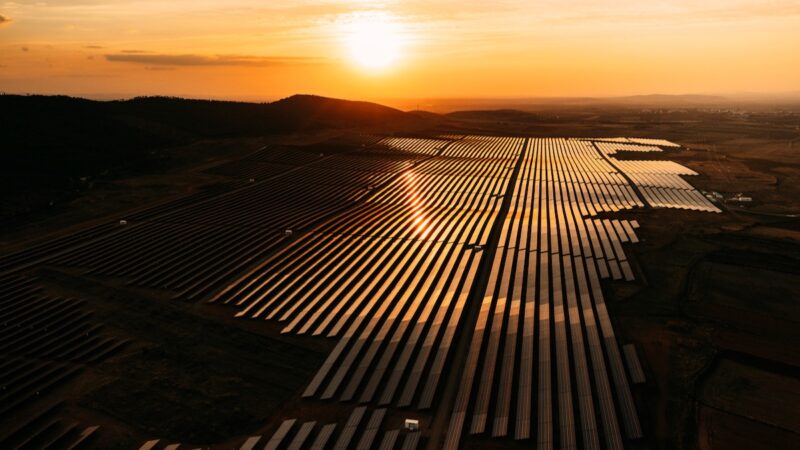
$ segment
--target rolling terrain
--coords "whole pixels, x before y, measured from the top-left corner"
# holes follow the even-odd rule
[[[183,448],[551,448],[794,448],[800,437],[792,401],[798,394],[796,279],[800,271],[797,138],[798,114],[790,112],[737,113],[584,106],[536,111],[474,111],[443,115],[406,113],[374,105],[302,96],[264,105],[157,99],[102,103],[60,98],[10,97],[27,115],[13,135],[9,173],[35,173],[47,156],[76,153],[76,164],[41,168],[63,183],[88,169],[97,184],[72,190],[60,208],[14,213],[14,223],[6,223],[0,260],[3,404],[0,420],[1,447],[163,448],[176,442]],[[44,102],[58,103],[39,123],[60,124],[62,139],[39,137],[31,119]],[[41,195],[37,184],[17,182],[14,195]],[[104,132],[95,136],[80,116],[97,120]],[[420,419],[419,432],[402,429],[406,418]],[[122,142],[119,152],[104,154],[103,147]],[[733,200],[738,192],[753,196],[752,203]],[[46,192],[59,192],[65,185],[54,182]]]

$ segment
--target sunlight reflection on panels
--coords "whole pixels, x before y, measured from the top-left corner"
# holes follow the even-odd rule
[[[632,161],[613,158],[617,151],[660,151],[657,147],[624,139],[605,141],[572,139],[459,136],[453,140],[389,138],[358,152],[375,160],[375,168],[392,174],[341,213],[327,218],[213,297],[212,301],[238,306],[238,316],[277,321],[285,326],[281,332],[336,337],[338,342],[304,392],[304,397],[431,408],[440,388],[453,340],[467,309],[479,306],[477,325],[465,332],[470,345],[445,446],[456,449],[464,432],[536,440],[539,448],[551,448],[558,442],[570,447],[622,449],[624,439],[636,439],[642,434],[616,335],[604,301],[601,279],[634,280],[635,269],[624,247],[638,242],[636,221],[606,215],[660,205],[689,208],[697,191],[678,175],[695,173],[671,161]],[[476,290],[482,295],[481,305],[470,306],[470,293]],[[477,283],[481,264],[486,265],[488,280]],[[368,161],[345,155],[332,161]],[[378,154],[394,155],[390,166]]]
[[[382,403],[420,404],[429,406],[437,390],[439,377],[444,371],[444,365],[482,254],[480,248],[485,245],[504,198],[493,194],[508,185],[508,177],[486,177],[478,164],[454,177],[417,172],[418,168],[437,163],[439,156],[434,157],[409,169],[348,212],[317,227],[314,232],[303,236],[216,297],[214,301],[239,305],[242,309],[238,315],[276,320],[287,324],[283,332],[321,334],[340,337],[339,343],[306,391],[306,396],[337,397],[347,400],[358,397],[363,401],[379,397]],[[506,157],[521,150],[523,139],[481,138],[474,140],[484,147],[472,145],[469,150],[483,158],[494,156]],[[377,353],[383,342],[389,342],[401,358],[394,363]],[[456,162],[453,156],[444,159],[448,164]],[[377,362],[379,371],[367,371]],[[404,148],[415,148],[416,144],[404,143]],[[379,389],[383,382],[389,382],[382,393]],[[407,348],[397,347],[400,342],[406,342]],[[408,350],[420,349],[416,356]]]

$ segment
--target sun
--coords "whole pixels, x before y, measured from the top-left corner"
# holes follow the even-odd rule
[[[350,58],[357,64],[365,69],[376,70],[386,69],[395,66],[401,55],[403,44],[403,32],[401,24],[392,15],[381,12],[352,13],[343,23],[345,42]]]

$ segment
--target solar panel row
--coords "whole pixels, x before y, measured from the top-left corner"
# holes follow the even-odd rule
[[[663,151],[659,147],[647,145],[643,145],[627,143],[606,142],[600,141],[594,141],[595,146],[603,153],[610,156],[615,154],[618,152],[659,152]]]
[[[0,275],[18,272],[37,263],[75,247],[97,239],[105,235],[119,230],[118,222],[107,222],[84,229],[80,229],[57,238],[46,240],[38,244],[0,258]],[[131,220],[144,220],[175,209],[243,187],[247,183],[237,182],[228,182],[215,185],[190,194],[168,199],[156,204],[129,211],[125,218]]]
[[[577,140],[584,140],[597,142],[620,143],[626,143],[639,144],[648,146],[674,148],[678,148],[681,146],[674,143],[663,139],[641,138],[615,137],[609,138],[574,138]]]
[[[357,206],[324,223],[255,269],[212,300],[243,306],[240,316],[261,317],[288,323],[284,331],[339,336],[340,340],[303,395],[380,402],[430,407],[482,253],[474,250],[485,242],[498,211],[514,160],[524,144],[520,138],[484,141],[481,157],[488,164],[476,164],[457,157],[434,157],[412,167]],[[457,142],[444,150],[461,146],[474,150],[474,144]]]
[[[99,426],[91,426],[85,427],[74,421],[74,416],[65,421],[57,416],[64,410],[64,402],[58,402],[39,411],[24,416],[25,420],[18,428],[9,430],[5,433],[0,433],[0,448],[7,449],[36,448],[58,448],[74,450],[75,449],[86,448],[97,433]]]
[[[638,188],[649,205],[655,207],[685,209],[718,213],[722,211],[715,206],[703,195],[683,179],[680,175],[689,176],[698,174],[694,171],[671,161],[651,161],[619,160],[613,159],[613,165],[623,172]]]
[[[621,210],[643,205],[627,184],[614,195],[596,195],[614,184],[602,175],[616,172],[588,142],[558,139],[535,139],[525,153],[485,290],[461,386],[452,415],[446,448],[457,448],[465,422],[470,433],[490,431],[493,436],[505,436],[512,432],[515,439],[535,438],[539,448],[617,448],[623,447],[618,415],[627,439],[642,435],[624,369],[599,282],[602,276],[634,278],[621,244],[638,241],[632,222],[592,218],[597,212]],[[590,175],[606,182],[584,184]]]
[[[312,158],[312,165],[292,166],[291,171],[260,182],[235,184],[222,190],[214,189],[128,216],[128,225],[109,228],[96,238],[88,235],[81,244],[51,258],[50,263],[86,268],[89,273],[127,278],[130,284],[176,291],[176,297],[187,299],[200,298],[217,289],[232,276],[264,258],[287,241],[286,230],[300,231],[347,207],[354,205],[374,188],[388,181],[397,174],[383,169],[397,171],[406,165],[405,159],[392,156],[382,157],[366,148],[350,156],[334,155],[328,158]],[[360,163],[347,165],[351,170],[332,169],[324,165],[339,166],[342,160]],[[259,161],[280,156],[260,156],[266,149],[246,159]],[[299,162],[304,158],[286,156],[288,161]],[[357,170],[363,166],[374,170]]]
[[[128,342],[105,335],[103,327],[91,320],[92,313],[85,310],[85,302],[75,299],[50,295],[36,278],[12,275],[0,278],[0,421],[17,415],[21,409],[41,399],[42,395],[77,375],[85,368],[99,362],[120,350]],[[14,437],[10,436],[0,436],[0,443]],[[71,429],[64,429],[62,433],[71,435]]]
[[[377,147],[382,150],[386,151],[419,155],[428,155],[430,156],[439,154],[442,148],[446,146],[450,141],[450,139],[434,139],[418,138],[396,137],[388,137],[381,140],[377,143]]]
[[[369,415],[369,420],[364,420],[368,412],[366,407],[361,406],[353,410],[343,426],[337,423],[331,423],[319,426],[317,421],[304,422],[298,426],[298,419],[289,419],[283,420],[266,442],[265,447],[260,447],[264,436],[253,436],[248,438],[239,446],[239,450],[252,450],[256,448],[264,448],[264,450],[298,450],[302,449],[319,450],[345,450],[349,449],[368,450],[375,448],[382,450],[393,450],[398,447],[403,450],[415,450],[420,444],[420,432],[392,429],[383,432],[383,437],[379,439],[387,410],[383,409],[375,409]],[[158,439],[149,442],[158,443]]]
[[[532,138],[525,147],[520,139],[469,136],[438,149],[429,158],[408,162],[397,175],[341,214],[334,215],[254,269],[213,299],[242,308],[238,315],[278,320],[287,324],[283,331],[340,337],[336,346],[303,395],[405,406],[430,407],[481,260],[481,253],[504,199],[509,205],[464,373],[466,377],[454,411],[452,435],[460,436],[460,428],[470,413],[470,431],[525,439],[535,435],[540,447],[622,448],[623,439],[641,436],[624,365],[599,284],[600,278],[633,279],[634,275],[621,244],[638,242],[635,221],[594,217],[600,214],[645,206],[629,179],[662,183],[662,187],[696,192],[675,173],[691,173],[672,164],[623,163],[625,174],[608,155],[618,150],[657,151],[655,147],[624,142],[598,146],[594,141]],[[426,145],[403,139],[401,145]]]
[[[237,316],[274,320],[284,324],[283,332],[337,337],[338,343],[304,392],[303,396],[428,409],[433,405],[456,337],[476,291],[480,308],[474,329],[463,330],[471,346],[450,425],[447,448],[456,448],[466,423],[468,432],[535,440],[540,448],[622,448],[623,439],[641,436],[627,376],[640,379],[635,352],[626,349],[624,362],[604,302],[600,279],[633,279],[634,274],[622,244],[638,242],[636,222],[597,215],[650,206],[719,211],[681,177],[696,173],[672,162],[617,160],[616,151],[655,151],[667,141],[625,139],[531,139],[478,136],[451,136],[445,139],[386,138],[371,146],[327,156],[268,147],[218,170],[234,177],[257,179],[228,183],[127,215],[128,225],[107,224],[76,233],[0,260],[0,270],[15,271],[41,261],[82,268],[93,274],[126,278],[130,284],[171,290],[184,299],[205,298],[239,308]],[[349,423],[338,431],[335,424],[286,423],[273,438],[278,448],[386,447],[401,445],[398,430],[377,436],[385,410],[376,410],[364,427],[365,409],[356,409]],[[9,313],[12,319],[61,316],[60,325],[33,339],[16,330],[7,337],[27,340],[29,349],[74,329],[83,330],[75,301],[38,297],[29,304],[0,303],[0,314]],[[411,433],[402,438],[402,448],[416,448],[420,434]],[[479,285],[477,275],[482,267],[488,269],[488,283]],[[493,230],[499,232],[499,244],[488,247]],[[15,286],[22,294],[31,283]],[[39,374],[61,376],[56,369]]]

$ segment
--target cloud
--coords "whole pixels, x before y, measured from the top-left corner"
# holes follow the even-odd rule
[[[128,52],[104,55],[107,61],[114,62],[120,62],[140,64],[151,66],[248,66],[259,67],[304,64],[312,64],[321,62],[321,58],[291,57],[271,57],[247,55],[216,55],[212,56],[192,54],[165,54],[143,53],[132,53]]]
[[[2,26],[6,25],[12,21],[9,17],[1,15],[0,16],[0,26]]]
[[[24,46],[20,48],[22,49],[21,50],[24,52],[29,52],[29,48]]]
[[[102,49],[105,47],[98,45],[88,45],[83,48],[90,49]]]

